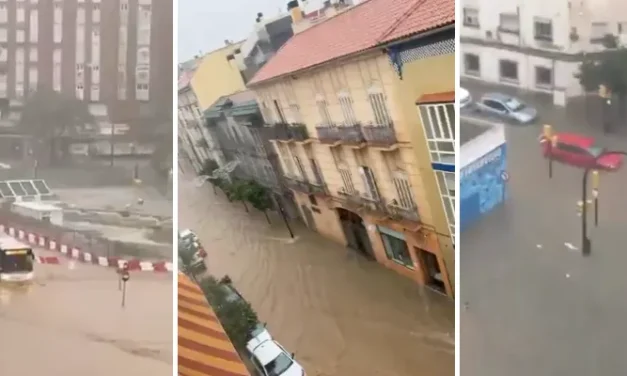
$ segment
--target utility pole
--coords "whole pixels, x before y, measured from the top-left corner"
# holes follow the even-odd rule
[[[115,152],[114,142],[115,130],[115,124],[112,123],[111,125],[110,144],[110,166],[112,167],[114,166]]]

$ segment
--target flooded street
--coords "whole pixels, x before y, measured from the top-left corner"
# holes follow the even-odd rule
[[[241,203],[229,203],[221,192],[216,197],[209,185],[198,188],[188,177],[180,175],[179,180],[179,228],[191,228],[199,235],[208,253],[209,271],[219,277],[227,273],[245,298],[249,300],[274,337],[304,365],[308,375],[321,376],[373,376],[454,375],[454,303],[447,298],[420,288],[416,284],[373,262],[360,258],[342,246],[327,240],[299,225],[294,224],[295,240],[291,240],[284,225],[278,216],[271,214],[272,226],[267,223],[262,213],[254,211],[247,213]]]
[[[118,289],[117,275],[113,269],[71,262],[63,258],[60,265],[35,265],[36,280],[29,286],[0,286],[0,360],[3,375],[30,375],[99,376],[172,375],[172,273],[133,272],[127,286],[126,307],[121,307],[122,294]],[[58,253],[36,249],[37,256],[59,256]]]

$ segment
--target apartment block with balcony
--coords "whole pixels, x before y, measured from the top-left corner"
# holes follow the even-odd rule
[[[536,0],[508,0],[497,3],[485,0],[464,0],[462,12],[463,18],[461,34],[462,61],[461,76],[494,83],[518,87],[526,90],[552,94],[555,104],[564,105],[569,97],[583,95],[582,89],[575,75],[581,62],[590,54],[594,54],[604,50],[603,41],[607,34],[615,36],[621,46],[627,44],[627,19],[623,16],[627,10],[627,3],[620,0],[610,0],[602,2],[587,0],[578,1],[558,0],[549,2]]]
[[[277,155],[270,141],[272,134],[272,130],[265,127],[254,93],[248,90],[221,97],[210,107],[204,113],[206,128],[209,132],[212,139],[216,140],[218,151],[224,158],[224,163],[236,161],[237,164],[230,177],[245,180],[253,180],[265,187],[272,193],[275,204],[280,207],[289,218],[298,218],[298,211],[295,206],[292,192],[286,188],[286,184]]]
[[[421,38],[425,32],[454,24],[454,1],[443,7],[443,1],[372,0],[358,5],[334,10],[328,18],[310,26],[302,26],[301,22],[309,23],[295,1],[289,3],[296,35],[250,80],[249,87],[255,92],[266,127],[273,132],[273,142],[303,218],[310,228],[422,284],[452,296],[453,290],[449,275],[454,269],[454,263],[448,263],[442,253],[434,222],[434,211],[443,208],[440,196],[428,192],[416,148],[427,149],[423,136],[417,145],[413,127],[421,130],[414,97],[412,103],[414,109],[413,118],[405,113],[406,93],[402,88],[398,71],[388,55],[388,49],[410,39]],[[438,9],[436,18],[424,17],[434,9]],[[454,67],[447,75],[454,80]],[[429,179],[433,179],[433,170],[428,168]]]

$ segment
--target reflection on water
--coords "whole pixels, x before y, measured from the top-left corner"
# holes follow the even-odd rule
[[[0,284],[0,362],[3,375],[62,375],[66,376],[125,375],[134,376],[139,375],[172,375],[172,276],[149,273],[133,273],[128,284],[126,307],[121,309],[121,297],[115,272],[111,269],[77,263],[64,262],[60,265],[36,265],[36,279],[28,284]],[[54,253],[38,250],[38,256],[50,256]]]
[[[179,214],[180,228],[189,227],[198,233],[208,254],[208,269],[219,277],[229,273],[235,285],[254,306],[262,320],[267,322],[270,331],[305,367],[310,375],[338,376],[357,375],[413,376],[418,375],[454,375],[454,304],[445,297],[420,288],[415,284],[375,263],[364,260],[342,247],[296,225],[297,240],[291,241],[279,218],[272,217],[273,224],[269,226],[261,213],[246,213],[241,204],[229,203],[221,193],[215,197],[210,187],[198,187],[182,176],[179,180]]]

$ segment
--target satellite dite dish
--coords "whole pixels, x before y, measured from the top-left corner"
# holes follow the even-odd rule
[[[207,181],[211,179],[229,179],[230,175],[240,163],[240,162],[236,160],[230,162],[219,168],[215,170],[209,175],[203,175],[197,176],[194,180],[194,184],[196,187],[200,187]]]

